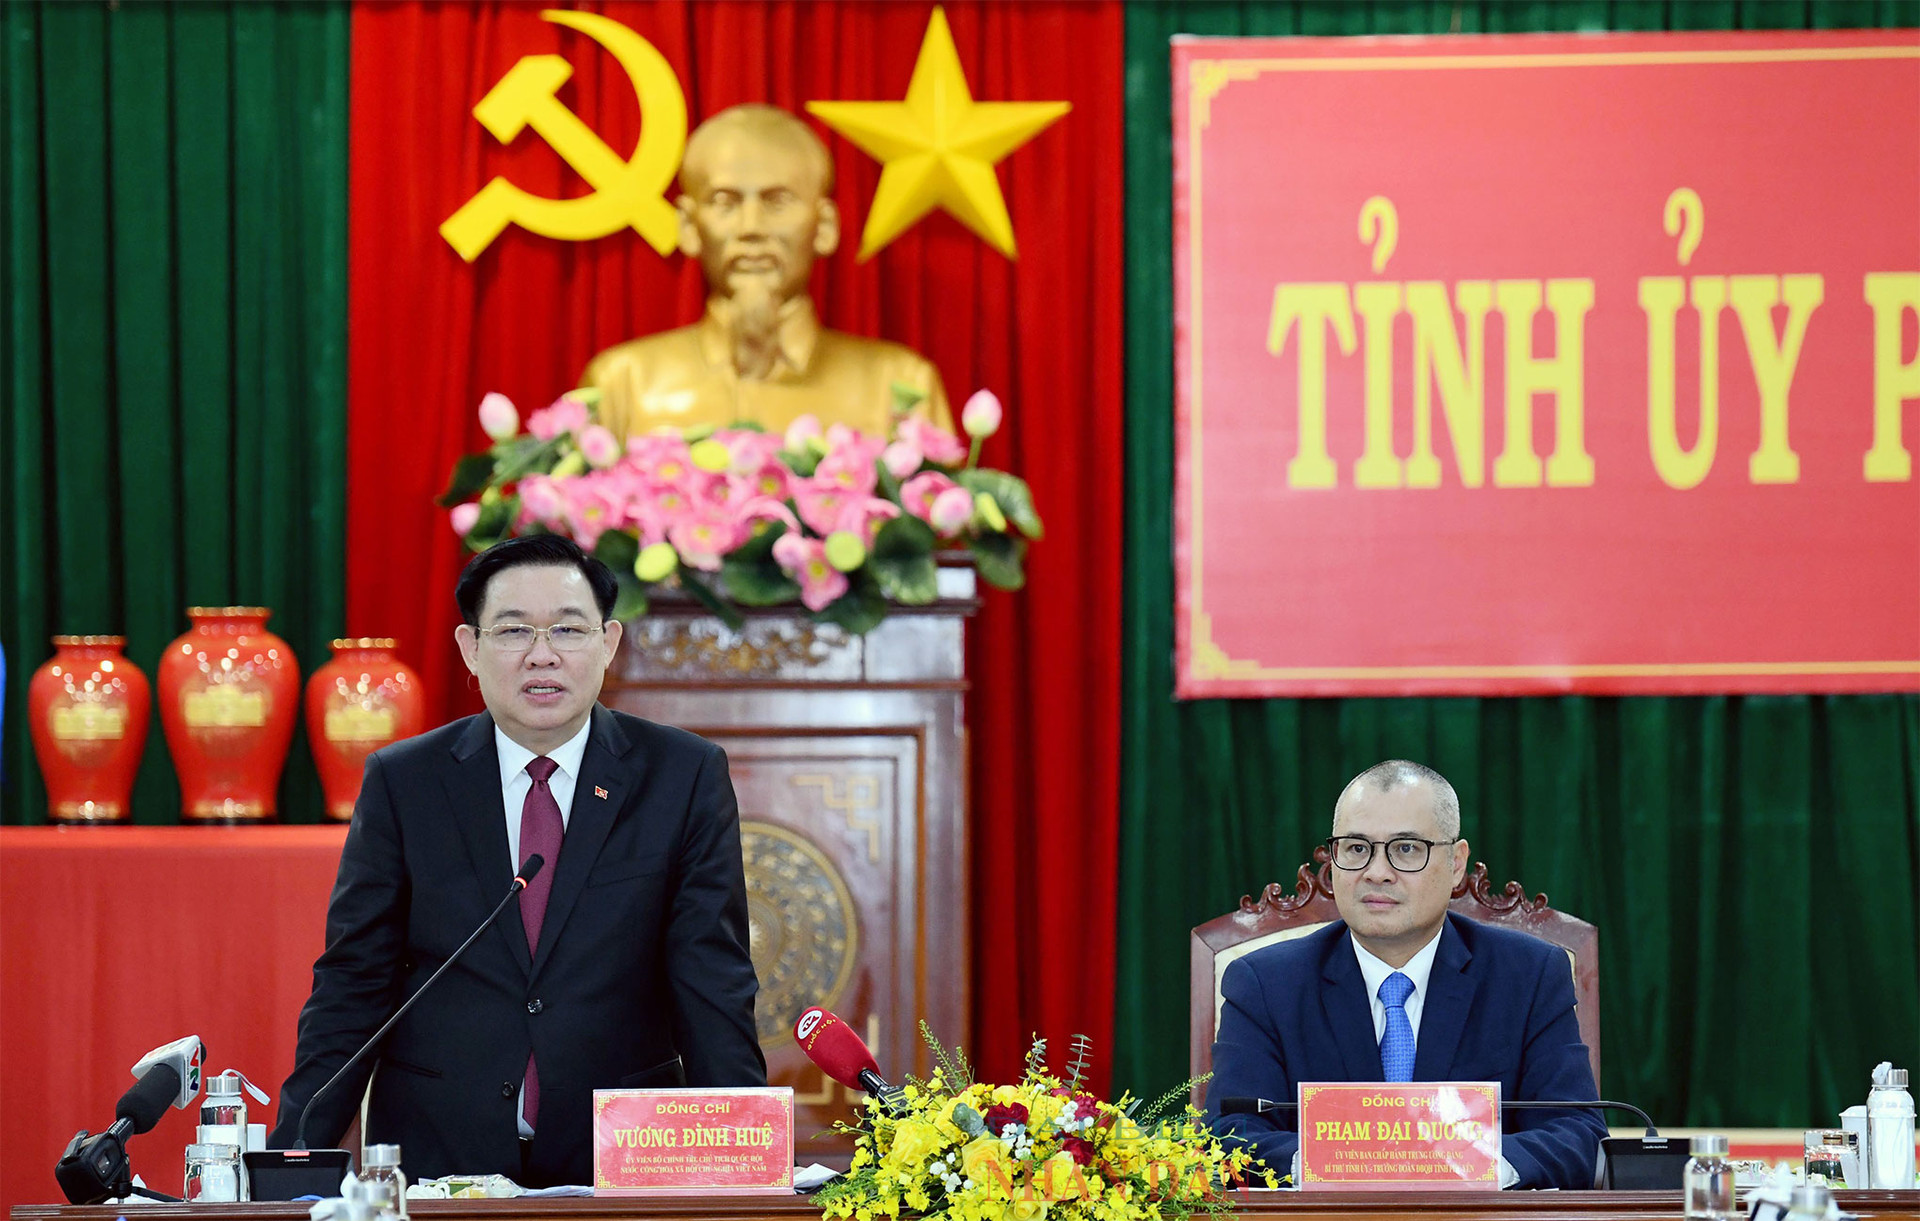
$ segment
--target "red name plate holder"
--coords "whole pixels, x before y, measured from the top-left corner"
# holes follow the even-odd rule
[[[1500,1149],[1500,1083],[1303,1083],[1299,1084],[1300,1187],[1317,1189],[1384,1190],[1414,1187],[1426,1190],[1498,1190]]]
[[[789,1195],[793,1193],[793,1090],[788,1086],[704,1090],[620,1089],[594,1091],[594,1194],[606,1196]]]

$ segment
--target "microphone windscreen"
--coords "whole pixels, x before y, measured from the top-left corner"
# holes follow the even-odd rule
[[[136,1135],[149,1131],[175,1100],[181,1085],[181,1078],[177,1069],[167,1064],[157,1064],[147,1070],[121,1098],[116,1107],[116,1119],[129,1120]]]
[[[544,857],[539,854],[533,854],[526,859],[517,876],[522,883],[530,883],[539,873],[544,865]]]
[[[831,1012],[816,1006],[803,1011],[795,1025],[794,1038],[808,1058],[829,1077],[853,1091],[866,1090],[859,1078],[862,1069],[879,1076],[878,1065],[866,1044],[852,1029]]]

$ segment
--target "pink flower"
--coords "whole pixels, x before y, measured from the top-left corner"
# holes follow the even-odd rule
[[[579,400],[563,395],[548,407],[535,412],[528,418],[528,431],[537,438],[544,441],[565,434],[576,434],[586,427],[591,418],[589,408]]]
[[[848,505],[857,499],[865,499],[866,493],[855,494],[830,485],[824,486],[813,480],[794,480],[793,499],[802,521],[817,534],[824,535],[832,533]]]
[[[681,487],[656,484],[646,484],[628,502],[630,507],[629,520],[638,530],[645,544],[666,539],[669,529],[693,509],[693,502]]]
[[[560,518],[564,510],[564,504],[559,485],[551,477],[543,475],[530,475],[519,482],[518,490],[521,501],[521,520],[524,524],[530,521],[549,526]]]
[[[962,427],[970,437],[981,438],[993,435],[1000,427],[1003,417],[1003,409],[1000,400],[989,390],[982,388],[969,397],[962,410]]]
[[[578,439],[579,448],[590,464],[596,468],[603,469],[610,467],[623,456],[624,448],[609,429],[597,424],[590,424],[579,432]]]
[[[727,446],[730,456],[730,469],[733,473],[745,475],[754,473],[775,460],[783,445],[782,438],[773,434],[747,429],[718,432],[714,437]]]
[[[688,444],[676,433],[654,432],[628,439],[627,449],[629,458],[641,475],[650,482],[670,486],[679,485],[688,480],[693,469]]]
[[[477,502],[467,502],[455,506],[450,513],[451,523],[457,535],[463,537],[471,531],[476,523],[480,514],[481,508]]]
[[[866,548],[871,549],[878,526],[880,522],[899,516],[901,509],[891,501],[879,498],[866,498],[848,503],[843,510],[834,530],[852,534],[859,538]]]
[[[895,431],[895,439],[906,441],[916,446],[929,461],[943,465],[953,466],[964,462],[968,455],[968,446],[952,433],[918,416],[909,416],[898,424]]]
[[[603,532],[618,525],[623,510],[606,494],[604,487],[594,480],[581,478],[562,486],[565,499],[564,513],[569,532],[582,548],[592,550]]]
[[[809,441],[822,438],[822,430],[819,420],[811,414],[805,414],[792,421],[786,430],[782,440],[784,450],[795,453],[806,453]]]
[[[941,493],[934,501],[928,520],[938,534],[945,536],[951,536],[961,531],[972,517],[974,506],[972,494],[965,488],[955,487]]]
[[[740,540],[740,528],[732,516],[718,505],[698,505],[667,528],[666,535],[685,565],[705,571],[718,571],[725,554],[735,548]]]
[[[760,521],[777,521],[783,523],[790,533],[798,533],[801,528],[793,513],[780,500],[770,497],[756,496],[745,499],[733,509],[734,520],[741,528],[741,536],[743,540],[749,535],[753,524]]]
[[[825,542],[788,532],[775,541],[772,551],[775,561],[801,585],[801,602],[816,613],[825,608],[845,593],[849,585],[847,575],[835,569],[827,562]]]
[[[881,461],[892,476],[896,479],[906,479],[918,471],[923,462],[924,457],[916,445],[907,441],[895,441],[882,452]]]
[[[901,502],[908,512],[924,520],[931,520],[932,508],[939,495],[957,486],[951,478],[939,471],[926,471],[907,480],[901,488]]]
[[[839,445],[833,447],[817,466],[813,478],[816,485],[829,486],[861,495],[870,495],[877,484],[876,462],[886,444],[879,439],[862,437],[849,431],[849,436]]]
[[[512,402],[504,395],[494,392],[484,396],[478,408],[479,422],[484,432],[494,441],[503,441],[512,437],[519,431],[520,423],[518,411]]]
[[[769,497],[778,500],[786,500],[789,496],[793,476],[787,467],[776,459],[764,464],[752,477],[752,490],[755,495]]]

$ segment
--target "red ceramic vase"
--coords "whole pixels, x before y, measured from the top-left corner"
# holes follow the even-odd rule
[[[161,716],[181,786],[183,822],[245,824],[271,821],[277,813],[277,788],[298,712],[301,684],[296,659],[287,643],[264,628],[271,611],[260,607],[187,608],[193,627],[166,648],[159,670]]]
[[[332,640],[333,658],[313,673],[306,690],[306,718],[308,741],[324,791],[328,816],[341,822],[350,820],[361,784],[366,756],[387,744],[420,733],[424,727],[424,698],[418,674],[392,655],[397,642],[390,638],[357,638]]]
[[[129,799],[149,727],[151,690],[146,676],[122,655],[123,636],[54,636],[55,655],[34,673],[28,687],[28,716],[33,744],[48,791],[48,817],[54,823],[113,824],[130,821]]]

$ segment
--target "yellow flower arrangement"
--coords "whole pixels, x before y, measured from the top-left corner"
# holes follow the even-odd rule
[[[1272,1187],[1273,1178],[1244,1147],[1222,1143],[1184,1098],[1197,1082],[1186,1082],[1148,1107],[1125,1094],[1115,1104],[1095,1098],[1081,1087],[1086,1061],[1085,1040],[1075,1039],[1075,1060],[1064,1075],[1048,1070],[1044,1040],[1036,1040],[1017,1085],[974,1083],[964,1056],[947,1052],[922,1025],[938,1069],[926,1081],[913,1081],[886,1099],[869,1098],[859,1123],[835,1125],[857,1138],[851,1171],[815,1194],[827,1220],[868,1221],[916,1216],[964,1221],[1178,1221],[1200,1211],[1217,1217],[1232,1212],[1233,1190],[1257,1181]]]

